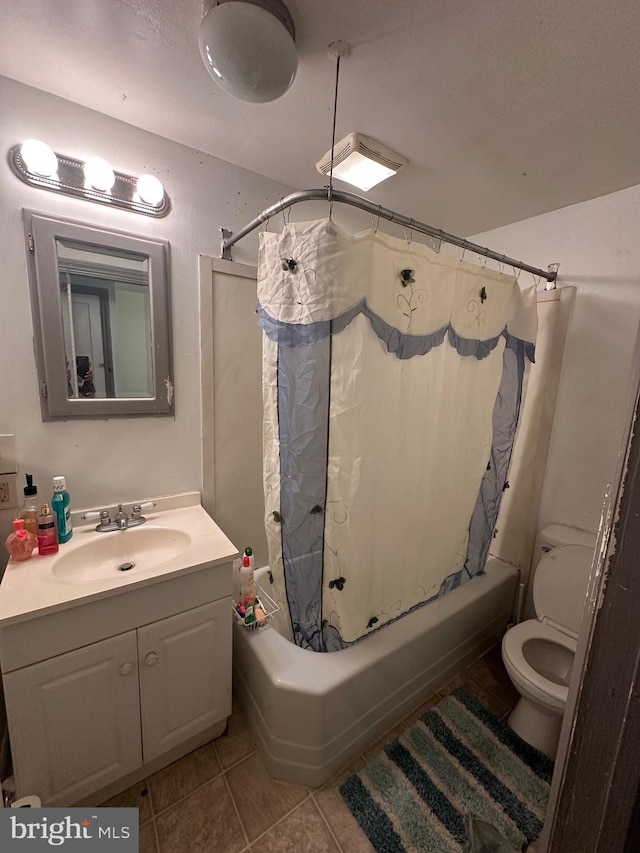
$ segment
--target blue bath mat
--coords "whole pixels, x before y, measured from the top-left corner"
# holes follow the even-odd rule
[[[553,769],[553,761],[525,742],[462,688],[442,700],[342,785],[340,791],[350,810],[378,853],[399,853],[415,849],[438,853],[455,853],[464,849],[466,837],[464,815],[472,814],[493,825],[515,851],[538,837],[543,825]]]

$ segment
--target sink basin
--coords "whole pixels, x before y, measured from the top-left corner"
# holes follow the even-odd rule
[[[156,527],[147,524],[127,530],[96,534],[89,542],[82,544],[66,553],[61,550],[52,565],[51,570],[56,579],[66,583],[79,584],[112,579],[123,578],[152,569],[178,556],[188,548],[191,542],[191,536],[183,530],[166,527]]]

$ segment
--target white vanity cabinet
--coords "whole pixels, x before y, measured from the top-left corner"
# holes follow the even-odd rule
[[[4,686],[11,720],[10,733],[16,773],[20,791],[36,791],[45,804],[73,803],[91,790],[103,787],[130,773],[142,764],[136,632],[132,632],[88,646],[15,671],[4,676]]]
[[[138,630],[137,637],[143,758],[147,764],[200,732],[208,730],[231,713],[231,601],[227,598],[152,624]]]
[[[222,733],[231,710],[231,562],[227,562],[128,590],[0,627],[0,653],[17,795],[37,794],[45,805],[67,806],[83,802],[99,804],[102,800]]]

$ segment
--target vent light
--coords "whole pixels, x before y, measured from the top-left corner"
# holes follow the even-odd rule
[[[362,134],[352,132],[334,146],[333,177],[354,185],[365,192],[379,183],[395,174],[408,164],[408,160],[386,146]],[[317,170],[322,174],[327,175],[331,172],[331,151],[328,151],[316,165]]]

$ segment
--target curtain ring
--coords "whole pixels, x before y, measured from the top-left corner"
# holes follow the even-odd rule
[[[514,265],[513,267],[515,276],[517,281],[519,282],[520,276],[522,272],[523,266],[523,262],[519,262],[517,267]]]
[[[506,257],[504,254],[499,261],[498,259],[498,263],[499,273],[502,274],[504,270],[505,259]]]
[[[438,242],[437,253],[439,254],[441,250],[443,241],[444,239],[444,232],[445,231],[441,230],[438,233],[438,238],[437,236]]]
[[[281,197],[280,201],[281,203],[280,211],[282,215],[283,219],[283,224],[285,228],[288,224],[288,220],[286,216],[285,217],[285,212],[286,208],[282,206],[282,205],[284,201],[284,197]]]
[[[372,229],[375,234],[377,234],[380,222],[380,213],[382,208],[379,204],[377,215],[375,219],[373,213],[371,214],[372,224]]]
[[[413,238],[414,220],[415,219],[411,218],[409,228],[409,237],[407,240],[408,245],[409,245],[413,242]],[[406,233],[405,236],[406,238]]]
[[[468,245],[468,241],[464,239],[462,249],[462,253],[458,259],[460,263],[463,262]]]

